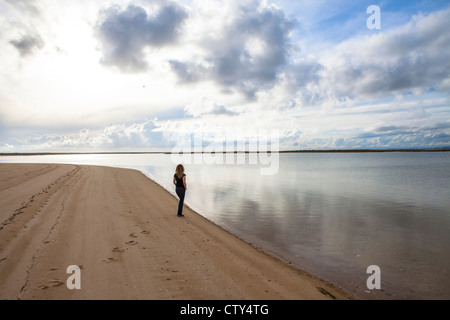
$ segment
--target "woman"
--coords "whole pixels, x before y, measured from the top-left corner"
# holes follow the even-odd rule
[[[185,193],[187,189],[186,182],[186,176],[184,173],[184,167],[181,163],[176,167],[176,171],[174,175],[173,182],[176,187],[176,194],[178,195],[179,199],[178,211],[177,216],[179,217],[183,217],[182,210],[184,201]]]

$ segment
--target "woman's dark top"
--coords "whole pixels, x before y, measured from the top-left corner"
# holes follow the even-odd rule
[[[182,188],[184,189],[183,179],[178,178],[178,176],[175,172],[174,177],[176,180],[176,187]],[[183,174],[183,177],[187,175]]]

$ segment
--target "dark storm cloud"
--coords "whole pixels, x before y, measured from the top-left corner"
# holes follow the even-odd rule
[[[160,47],[175,42],[178,36],[180,27],[187,16],[186,12],[178,6],[170,4],[160,8],[157,13],[150,16],[142,6],[129,5],[124,11],[114,6],[105,11],[103,20],[97,25],[97,34],[100,41],[103,55],[102,63],[106,65],[115,66],[122,70],[131,71],[142,71],[147,68],[147,64],[144,54],[145,47]]]
[[[181,61],[173,60],[169,63],[182,82],[193,82],[203,80],[213,80],[227,90],[237,89],[250,97],[260,90],[266,89],[273,86],[280,72],[288,61],[290,47],[289,38],[290,33],[296,22],[288,19],[282,11],[273,7],[267,7],[257,10],[251,6],[247,7],[240,6],[240,12],[235,12],[232,22],[224,26],[222,34],[208,35],[200,44],[206,50],[205,63],[200,64],[189,61]]]
[[[26,56],[32,54],[35,49],[41,49],[44,45],[44,43],[40,36],[36,35],[37,36],[25,35],[18,39],[11,40],[9,43],[15,47],[19,52],[21,56]]]

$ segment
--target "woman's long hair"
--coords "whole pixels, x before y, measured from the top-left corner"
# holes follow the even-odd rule
[[[182,164],[178,164],[180,165],[177,165],[176,170],[176,174],[179,179],[181,179],[183,177],[184,171],[184,166]]]

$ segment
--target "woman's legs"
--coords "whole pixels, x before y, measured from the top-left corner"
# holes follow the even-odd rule
[[[185,193],[185,189],[183,188],[176,187],[176,192],[179,198],[178,211],[177,215],[180,216],[182,216],[182,210],[184,201]]]

